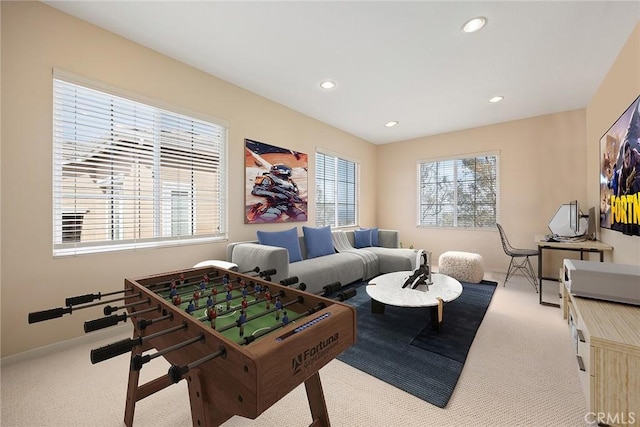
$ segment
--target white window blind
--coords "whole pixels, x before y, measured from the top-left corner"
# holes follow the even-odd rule
[[[418,225],[424,226],[447,227],[494,228],[497,220],[498,210],[498,156],[493,154],[474,157],[421,162],[418,166],[419,184],[419,200]]]
[[[356,225],[357,211],[357,163],[334,156],[317,152],[316,157],[316,225],[337,227],[342,226],[351,226]]]
[[[226,238],[226,153],[226,127],[169,111],[65,80],[54,75],[54,118],[53,241],[54,255],[66,255],[184,243],[205,239],[213,240]]]

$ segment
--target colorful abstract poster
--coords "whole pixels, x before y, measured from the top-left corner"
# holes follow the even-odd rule
[[[245,223],[266,223],[299,222],[307,221],[308,156],[306,154],[256,141],[245,139]]]
[[[600,139],[600,227],[614,230],[631,235],[640,235],[640,95]]]

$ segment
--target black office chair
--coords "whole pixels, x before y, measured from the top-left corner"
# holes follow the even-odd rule
[[[511,261],[509,266],[503,286],[505,286],[507,282],[516,270],[521,270],[526,279],[532,284],[537,294],[538,290],[537,277],[529,258],[532,257],[538,256],[538,249],[520,249],[512,247],[508,240],[505,232],[503,228],[500,224],[496,224],[499,231],[504,251],[507,255],[511,257]]]

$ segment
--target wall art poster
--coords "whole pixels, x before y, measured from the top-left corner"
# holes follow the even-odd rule
[[[632,235],[640,235],[640,95],[600,139],[600,226]]]
[[[256,141],[245,139],[245,223],[267,223],[298,222],[307,220],[308,157],[306,154]]]

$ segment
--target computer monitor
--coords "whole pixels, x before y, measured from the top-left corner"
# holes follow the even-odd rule
[[[586,232],[588,227],[588,223],[585,216],[581,213],[578,201],[573,201],[569,203],[561,205],[556,213],[549,223],[548,227],[555,237],[570,238],[583,236]]]
[[[585,237],[590,240],[597,240],[596,223],[596,211],[595,207],[591,207],[588,212],[588,225],[586,235]]]
[[[574,233],[574,235],[579,235],[580,219],[581,213],[579,208],[579,204],[577,200],[576,200],[569,203],[569,226]]]

